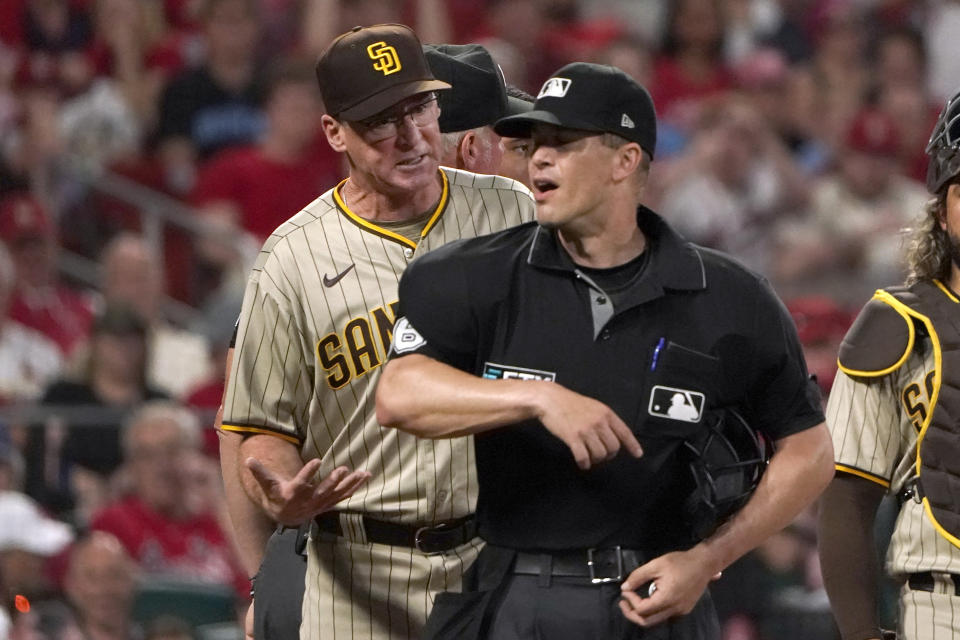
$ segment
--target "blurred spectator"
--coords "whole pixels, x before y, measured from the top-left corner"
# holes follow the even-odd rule
[[[92,37],[92,27],[89,14],[85,7],[70,0],[27,0],[23,26],[23,44],[27,54],[23,59],[17,76],[22,84],[55,86],[64,95],[74,95],[85,88],[93,75],[93,68],[85,54]]]
[[[152,127],[156,120],[159,100],[164,83],[185,65],[196,62],[193,41],[178,30],[166,28],[159,2],[144,3],[137,0],[94,0],[92,7],[94,26],[93,41],[88,53],[99,77],[115,79],[116,87],[143,127]]]
[[[870,76],[866,61],[867,30],[863,15],[859,7],[850,0],[822,0],[818,5],[818,10],[811,12],[811,20],[816,46],[812,64],[812,72],[819,94],[818,120],[821,138],[829,141],[842,140],[844,133],[861,107],[870,87]]]
[[[122,306],[109,306],[96,318],[79,379],[64,379],[51,384],[40,401],[47,406],[67,405],[71,410],[47,424],[45,429],[32,430],[27,456],[27,491],[54,509],[75,508],[74,519],[84,523],[91,512],[105,502],[110,494],[109,479],[121,464],[120,427],[125,415],[147,400],[167,397],[162,392],[148,385],[145,378],[145,362],[147,355],[146,326],[138,314]]]
[[[501,65],[506,80],[525,90],[538,91],[541,83],[554,70],[567,61],[561,59],[556,51],[549,50],[543,43],[547,26],[543,8],[544,3],[537,0],[488,0],[486,26],[471,38],[489,50],[495,60]],[[430,41],[422,37],[424,42]]]
[[[136,625],[132,618],[133,601],[136,593],[137,571],[135,563],[115,536],[105,532],[95,531],[78,541],[71,550],[64,588],[67,597],[74,609],[85,638],[89,640],[128,640],[138,635]]]
[[[855,312],[842,308],[838,303],[826,296],[810,296],[786,301],[788,310],[793,318],[805,357],[809,373],[815,376],[823,394],[824,402],[828,395],[837,371],[837,355],[840,344],[855,316]]]
[[[6,492],[11,491],[22,492],[24,477],[24,463],[22,455],[13,442],[8,428],[0,424],[0,492]]]
[[[757,549],[726,569],[720,581],[710,589],[723,622],[723,640],[839,640],[840,636],[836,629],[819,573],[815,535],[806,518],[802,517],[781,532],[773,535]]]
[[[907,86],[915,89],[922,94],[926,93],[927,58],[922,34],[906,26],[901,26],[883,31],[875,41],[873,57],[876,78],[875,82],[881,87]]]
[[[658,120],[676,126],[682,131],[692,131],[699,117],[703,99],[725,92],[731,85],[731,79],[723,59],[724,43],[724,26],[720,0],[677,0],[670,4],[661,56],[655,62],[650,90],[657,109]]]
[[[105,248],[101,257],[102,281],[101,291],[105,305],[125,305],[135,310],[146,323],[148,344],[146,383],[174,397],[180,397],[208,375],[208,346],[202,336],[176,327],[164,318],[162,306],[165,286],[159,257],[139,235],[123,232],[114,237]]]
[[[925,152],[925,147],[941,106],[937,100],[933,100],[928,94],[926,80],[928,73],[925,45],[921,33],[906,27],[891,28],[881,34],[876,42],[875,75],[877,106],[894,120],[898,125],[900,151],[899,156],[904,174],[920,182],[925,182],[927,164],[929,159]]]
[[[929,156],[924,152],[939,110],[939,106],[931,104],[926,95],[916,88],[904,85],[893,85],[880,88],[877,107],[898,124],[898,160],[901,173],[906,176],[920,183],[925,182]]]
[[[633,0],[580,0],[578,4],[584,17],[588,19],[612,19],[626,26],[630,35],[641,38],[646,42],[653,44],[660,44],[669,0],[647,0],[643,2],[637,2]]]
[[[635,36],[625,35],[612,41],[594,54],[593,61],[602,64],[606,64],[620,68],[640,84],[645,87],[650,87],[653,70],[653,60],[652,51],[645,41]]]
[[[727,39],[725,55],[729,62],[736,64],[756,49],[771,47],[792,63],[796,63],[807,60],[811,54],[811,46],[803,27],[804,12],[808,10],[809,0],[725,0],[725,8]]]
[[[10,640],[93,640],[94,636],[88,636],[82,631],[70,606],[65,602],[59,599],[50,599],[30,603],[29,612],[18,614],[16,620],[17,631],[11,635]]]
[[[66,548],[73,538],[73,533],[67,525],[52,519],[43,514],[37,504],[24,494],[13,491],[2,491],[0,495],[0,602],[5,603],[13,602],[15,596],[19,594],[33,600],[52,595],[55,591],[48,569],[48,560]]]
[[[929,12],[924,28],[924,33],[929,59],[928,90],[934,101],[940,103],[953,94],[960,82],[960,56],[957,56],[956,41],[957,35],[960,31],[960,0],[942,0],[929,3]]]
[[[754,268],[764,272],[769,258],[766,236],[770,227],[781,217],[805,204],[806,182],[792,161],[784,144],[750,103],[738,98],[725,100],[703,113],[701,125],[684,156],[677,159],[659,172],[660,186],[666,189],[659,206],[664,216],[683,235],[694,242],[729,252]]]
[[[60,195],[59,184],[55,177],[55,168],[63,152],[63,142],[59,127],[59,117],[60,97],[54,89],[47,87],[17,89],[15,93],[18,102],[16,106],[19,127],[4,139],[1,148],[8,173],[12,175],[12,181],[19,189],[28,190],[34,194],[42,194],[46,202],[56,201]]]
[[[844,137],[836,170],[820,179],[814,188],[809,215],[800,222],[785,224],[778,231],[777,263],[770,269],[775,281],[781,283],[790,295],[819,292],[854,305],[863,303],[875,289],[887,282],[902,280],[901,232],[921,210],[928,196],[922,185],[901,175],[897,158],[899,147],[897,125],[889,116],[875,109],[865,109],[856,118]]]
[[[263,136],[255,146],[225,151],[201,166],[192,200],[201,207],[212,202],[228,203],[239,213],[238,218],[232,223],[256,236],[261,243],[280,224],[342,178],[338,155],[329,147],[318,124],[322,110],[311,61],[291,60],[276,67],[266,89],[265,111],[267,125]]]
[[[204,471],[200,452],[200,428],[194,416],[187,408],[171,403],[158,402],[145,404],[126,424],[123,435],[124,454],[130,475],[130,494],[96,514],[91,523],[91,529],[113,533],[139,564],[146,577],[234,585],[239,598],[247,598],[249,583],[242,571],[214,509],[214,501],[219,508],[224,500],[215,493],[219,488],[216,469]]]
[[[197,161],[208,158],[215,152],[229,147],[253,143],[264,129],[264,117],[261,107],[261,81],[256,56],[259,33],[257,0],[205,0],[202,14],[207,57],[204,63],[175,77],[164,91],[159,112],[159,153],[165,172],[167,186],[176,193],[186,195],[194,185]]]
[[[817,117],[816,90],[807,71],[790,68],[782,53],[772,48],[758,48],[740,60],[733,69],[736,85],[745,97],[758,110],[758,115],[764,119],[788,148],[800,170],[807,175],[818,172],[829,160],[832,150],[817,138]]]
[[[315,59],[335,37],[357,25],[367,25],[387,23],[403,23],[414,29],[423,43],[467,42],[474,39],[478,24],[483,24],[486,13],[486,2],[473,0],[303,0],[300,4],[302,10],[299,53]],[[266,4],[275,6],[292,0],[265,0]]]
[[[16,285],[9,303],[10,318],[45,335],[54,342],[65,356],[69,356],[88,335],[92,318],[92,309],[87,299],[60,283],[57,263],[59,248],[57,243],[55,226],[48,213],[38,200],[24,193],[9,195],[0,202],[0,238],[8,247],[15,267]]]
[[[51,380],[60,374],[63,364],[63,358],[57,345],[44,335],[9,318],[8,313],[10,301],[15,285],[15,268],[6,249],[0,242],[0,403],[35,400]]]

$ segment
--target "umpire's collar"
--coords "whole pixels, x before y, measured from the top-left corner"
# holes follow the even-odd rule
[[[644,206],[638,206],[637,223],[646,240],[646,251],[650,252],[649,261],[641,277],[633,288],[637,291],[628,296],[634,304],[658,297],[666,290],[701,290],[706,288],[706,277],[702,260],[696,248],[680,236],[658,215]],[[533,236],[527,262],[531,266],[574,273],[578,268],[557,240],[556,233],[538,225]]]

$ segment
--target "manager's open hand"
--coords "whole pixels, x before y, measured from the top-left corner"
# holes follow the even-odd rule
[[[317,474],[322,462],[317,459],[309,460],[293,478],[284,478],[267,467],[254,457],[246,458],[245,464],[262,490],[261,506],[272,519],[286,526],[299,526],[317,515],[330,509],[339,502],[353,494],[370,477],[370,473],[365,471],[351,471],[345,467],[337,467],[325,478],[318,478]]]
[[[542,407],[538,416],[545,427],[569,447],[579,467],[585,470],[596,464],[613,458],[623,446],[633,457],[642,456],[642,448],[630,429],[613,410],[601,402],[574,392],[552,382],[544,385],[545,392]]]

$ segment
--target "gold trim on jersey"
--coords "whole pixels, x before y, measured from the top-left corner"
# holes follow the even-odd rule
[[[340,210],[354,223],[364,229],[384,238],[397,242],[413,249],[417,249],[417,244],[403,236],[363,218],[350,210],[340,193],[343,186],[349,178],[340,182],[333,190],[333,197]],[[437,206],[421,233],[420,238],[424,238],[436,224],[445,210],[449,195],[449,181],[444,171],[438,169],[442,183],[442,194]]]
[[[909,316],[920,320],[926,328],[933,348],[934,360],[934,376],[929,406],[926,417],[917,437],[915,471],[919,479],[922,469],[921,444],[931,423],[939,396],[942,380],[942,353],[939,337],[930,318],[912,309],[887,293],[890,299],[884,298],[885,301],[899,311],[903,310]],[[955,546],[960,547],[960,540],[948,532],[937,520],[932,511],[928,498],[924,496],[922,502],[927,517],[939,534]],[[938,280],[934,278],[933,282],[954,304],[960,304],[959,300]]]
[[[888,489],[890,486],[890,481],[869,472],[863,470],[838,463],[835,464],[835,469],[839,471],[860,477],[880,485]]]
[[[932,511],[928,498],[923,497],[922,502],[927,518],[938,532],[943,537],[956,547],[960,547],[960,539],[954,536],[944,529],[942,525],[938,521]]]
[[[938,279],[934,279],[933,282],[952,302],[960,304],[960,300],[958,300],[954,294],[940,281]]]
[[[910,308],[900,302],[888,292],[883,290],[877,290],[873,297],[882,300],[904,318],[908,328],[908,341],[903,354],[894,364],[884,369],[875,371],[864,371],[845,367],[837,358],[837,365],[840,370],[851,376],[868,377],[882,377],[900,368],[906,361],[913,349],[915,343],[916,331],[910,316],[916,314]]]
[[[232,424],[222,423],[221,430],[238,433],[245,433],[265,435],[275,436],[299,446],[302,444],[301,440],[294,436],[266,428]]]

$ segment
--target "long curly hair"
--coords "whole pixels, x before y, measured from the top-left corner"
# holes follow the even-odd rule
[[[916,224],[908,230],[908,240],[907,259],[908,273],[905,284],[910,285],[920,281],[929,281],[935,279],[945,280],[950,277],[952,259],[951,240],[946,231],[941,228],[940,221],[946,207],[946,187],[926,203],[923,216]]]

